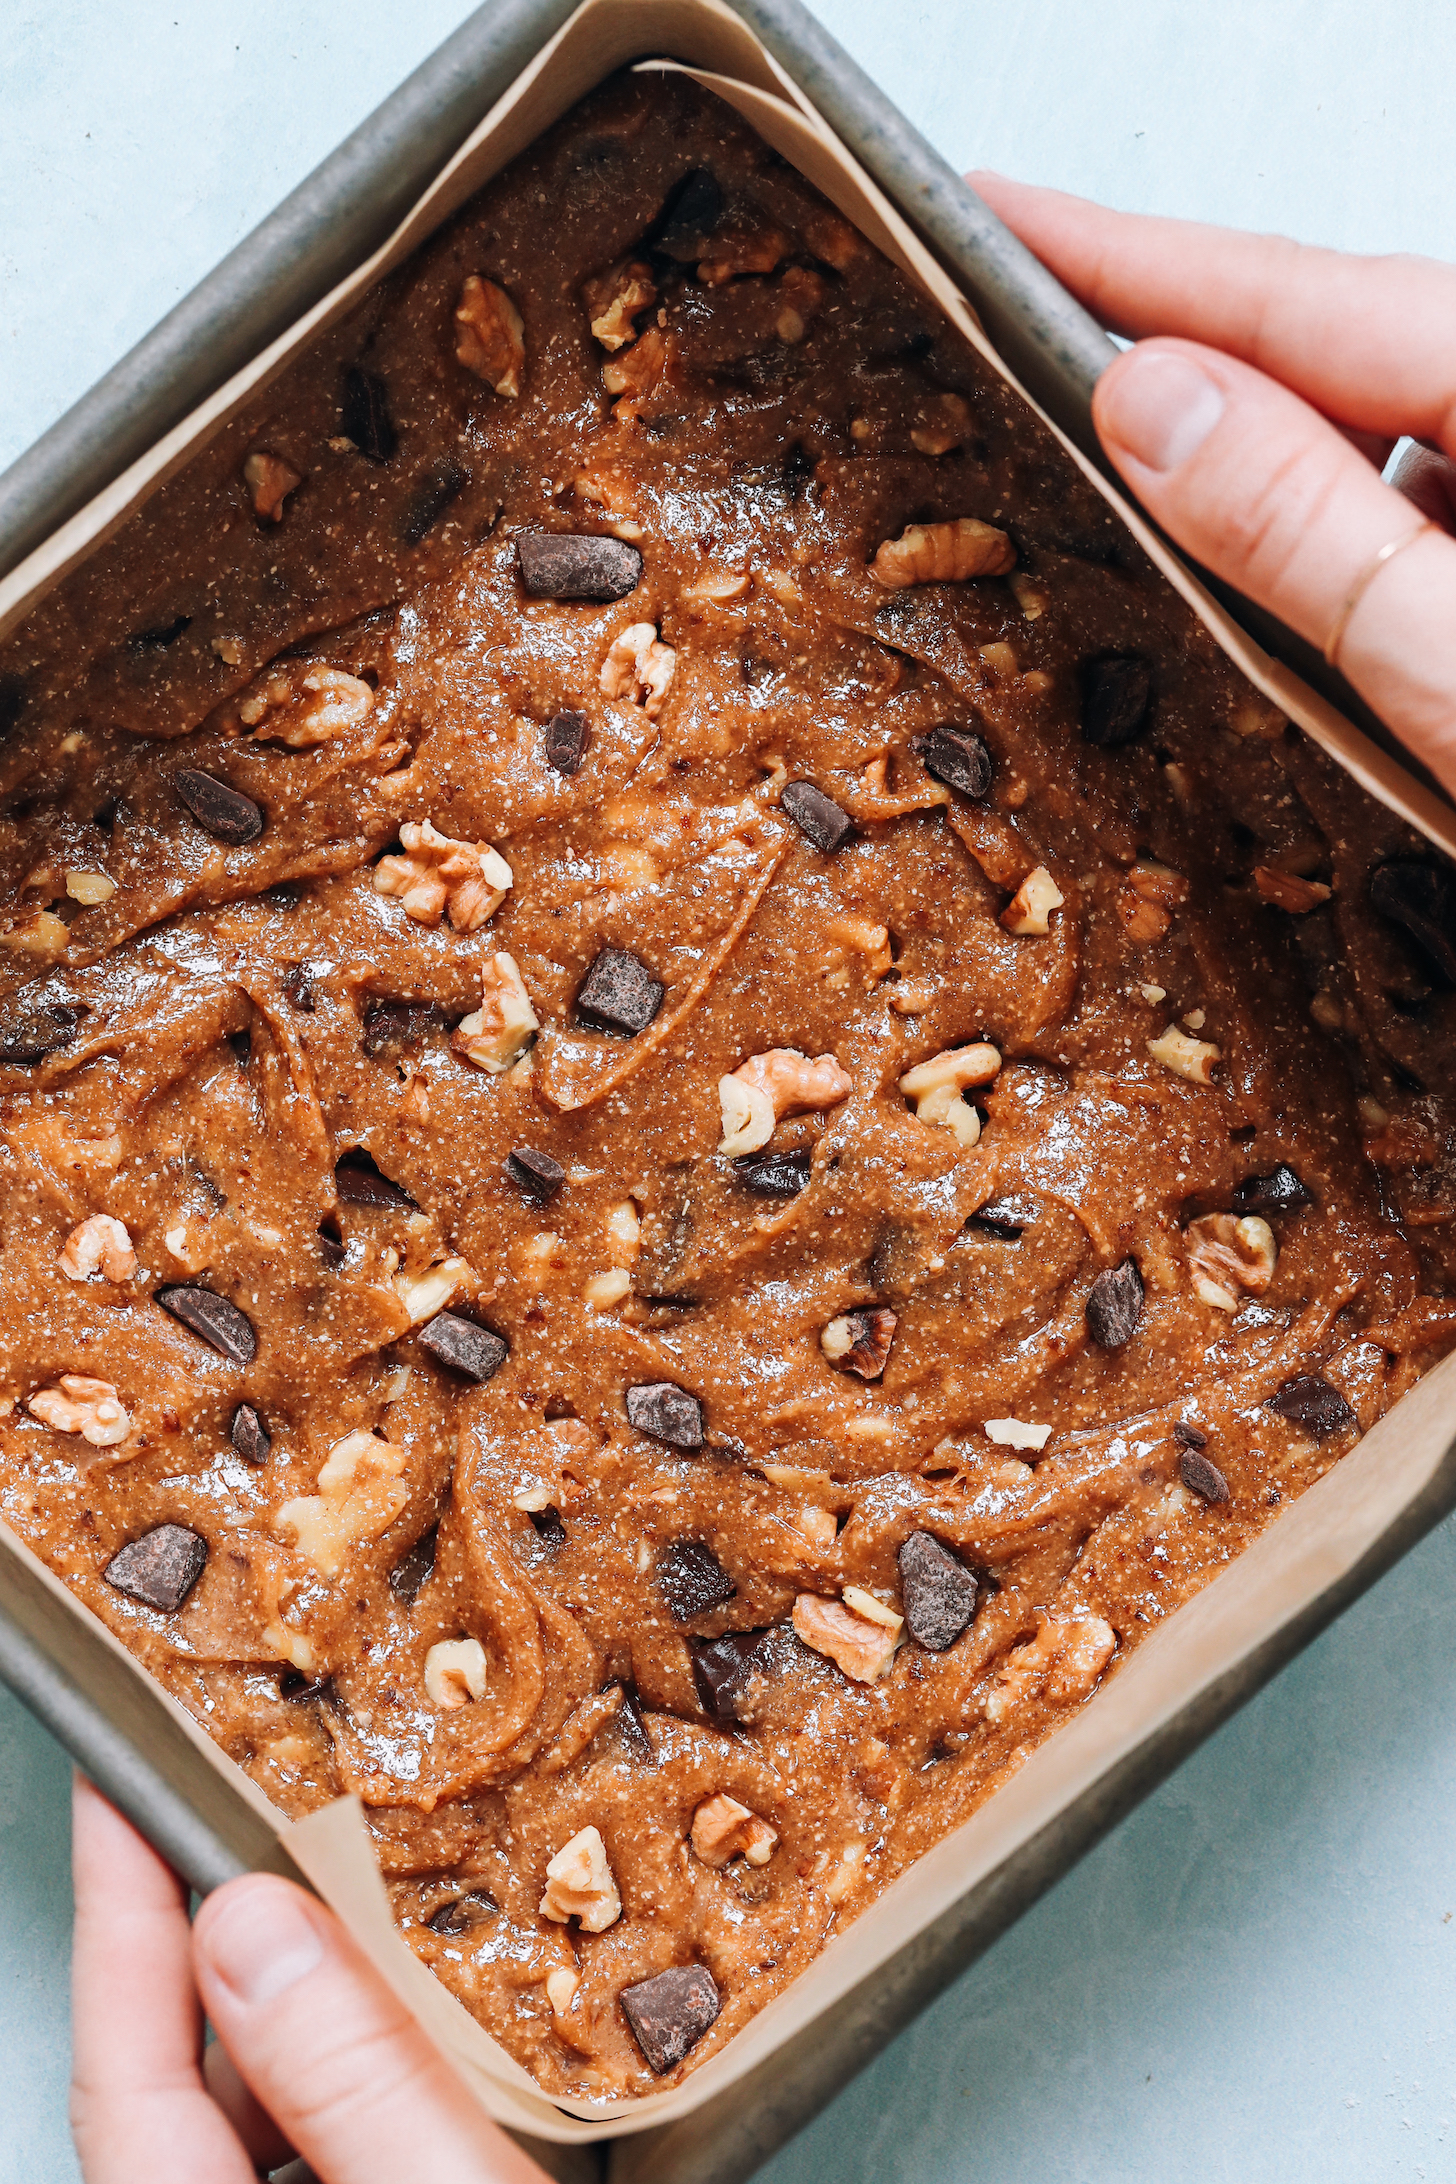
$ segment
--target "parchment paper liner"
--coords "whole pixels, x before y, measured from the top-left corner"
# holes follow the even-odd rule
[[[139,1717],[160,1707],[184,1728],[199,1797],[231,1792],[266,1820],[493,2117],[541,2139],[580,2141],[620,2135],[681,2117],[737,2080],[867,1976],[1189,1704],[1346,1574],[1435,1474],[1448,1447],[1456,1355],[1423,1379],[1346,1457],[1134,1653],[1073,1719],[1034,1752],[1008,1784],[889,1888],[777,1998],[679,2087],[606,2107],[547,2096],[427,1970],[397,1933],[357,1800],[345,1797],[300,1822],[289,1822],[109,1633],[101,1633],[138,1684]],[[42,595],[118,529],[139,504],[304,347],[610,71],[654,52],[724,98],[931,298],[993,368],[1023,395],[945,272],[740,19],[712,0],[587,0],[461,148],[386,245],[0,583],[0,637],[20,622]],[[1246,677],[1381,802],[1456,857],[1456,813],[1249,639],[1131,507],[1038,409],[1038,413]],[[0,1525],[0,1581],[40,1583],[65,1619],[100,1626],[12,1532]]]

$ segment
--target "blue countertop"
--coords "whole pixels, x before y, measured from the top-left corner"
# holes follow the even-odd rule
[[[763,2173],[767,2184],[1088,2184],[1437,2179],[1456,2174],[1456,1522],[1444,1526],[1117,1830]],[[947,155],[1145,209],[1283,231],[1340,247],[1456,255],[1449,88],[1456,77],[1456,12],[1434,0],[1403,0],[1377,14],[1360,0],[1227,0],[1215,11],[1176,0],[915,0],[892,11],[864,0],[820,0],[818,13]],[[457,0],[14,0],[0,45],[0,356],[0,467],[21,451],[464,16]],[[15,1704],[0,1698],[0,2184],[76,2177],[66,2129],[68,1888],[65,1760]]]

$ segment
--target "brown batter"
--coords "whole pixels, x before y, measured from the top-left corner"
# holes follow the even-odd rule
[[[1452,1342],[1454,948],[1450,873],[1253,694],[1038,425],[913,290],[719,104],[682,83],[625,79],[588,100],[266,392],[37,611],[0,657],[2,1513],[286,1812],[359,1793],[410,1944],[546,2089],[612,2100],[712,2053],[890,1879],[977,1806],[1137,1642],[1321,1472]]]

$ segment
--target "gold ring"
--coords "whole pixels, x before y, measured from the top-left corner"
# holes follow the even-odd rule
[[[1427,532],[1437,528],[1431,520],[1424,520],[1405,535],[1384,545],[1363,567],[1343,600],[1324,648],[1324,658],[1331,667],[1337,667],[1337,655],[1351,616],[1375,577],[1386,563]]]

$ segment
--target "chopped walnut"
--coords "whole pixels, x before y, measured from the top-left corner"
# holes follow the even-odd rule
[[[473,273],[464,280],[454,317],[457,329],[455,354],[458,361],[490,385],[497,395],[513,399],[519,396],[525,359],[524,325],[520,313],[504,288]]]
[[[638,504],[631,480],[612,465],[599,465],[594,470],[578,472],[572,481],[572,490],[578,499],[602,511],[606,529],[614,536],[630,541],[641,538],[644,529],[638,518]]]
[[[409,1489],[399,1482],[407,1460],[404,1450],[360,1428],[333,1445],[317,1476],[318,1494],[284,1500],[273,1518],[273,1528],[280,1538],[291,1541],[325,1578],[336,1578],[351,1547],[382,1534],[409,1503]]]
[[[761,1086],[749,1084],[735,1073],[721,1077],[718,1086],[723,1131],[717,1150],[734,1157],[758,1150],[768,1142],[776,1125],[772,1100]]]
[[[838,1316],[821,1330],[820,1349],[830,1362],[867,1380],[881,1378],[887,1362],[897,1323],[897,1315],[886,1306],[862,1309]]]
[[[496,1075],[508,1069],[540,1026],[517,966],[511,955],[499,951],[482,966],[482,1007],[461,1021],[451,1038],[452,1049],[477,1067]]]
[[[918,452],[937,458],[963,443],[972,428],[972,416],[969,406],[961,396],[947,392],[924,401],[911,428],[911,442]]]
[[[975,1108],[960,1095],[968,1088],[991,1082],[1001,1068],[1001,1054],[994,1046],[983,1042],[943,1052],[912,1068],[899,1079],[899,1091],[915,1101],[917,1119],[948,1129],[963,1147],[975,1146],[980,1136],[980,1118]]]
[[[444,1308],[461,1285],[473,1273],[467,1261],[458,1256],[449,1258],[416,1274],[395,1274],[393,1287],[408,1315],[411,1326],[422,1324]]]
[[[609,360],[602,366],[602,381],[608,393],[638,399],[653,391],[670,370],[674,352],[670,338],[660,327],[650,325],[631,347]]]
[[[826,290],[823,278],[806,267],[788,267],[779,284],[779,307],[775,322],[775,332],[780,340],[791,346],[803,339],[811,320],[823,302]]]
[[[936,982],[928,978],[902,979],[889,992],[889,1005],[896,1013],[906,1016],[924,1013],[933,1006],[938,990]]]
[[[1007,931],[1018,936],[1043,936],[1049,934],[1049,914],[1064,905],[1065,899],[1048,870],[1039,865],[1028,874],[1002,914],[1000,921]]]
[[[107,1283],[121,1283],[130,1280],[136,1271],[137,1259],[128,1230],[120,1220],[110,1215],[95,1215],[72,1230],[58,1258],[59,1269],[72,1281],[85,1281],[99,1269]]]
[[[621,1897],[608,1864],[604,1842],[595,1825],[580,1830],[551,1860],[546,1867],[546,1888],[539,1907],[541,1915],[560,1924],[577,1915],[584,1932],[599,1933],[611,1926],[622,1913]]]
[[[470,933],[488,922],[514,881],[510,867],[486,842],[469,843],[443,835],[428,819],[421,823],[407,822],[399,829],[405,855],[382,857],[374,872],[374,888],[378,893],[399,898],[407,915],[421,924],[436,926],[446,910],[455,929]]]
[[[1098,1680],[1117,1643],[1115,1633],[1103,1619],[1086,1611],[1063,1617],[1042,1616],[1035,1639],[1009,1654],[998,1670],[984,1705],[985,1716],[992,1724],[1001,1722],[1014,1708],[1041,1688],[1050,1703],[1059,1704],[1086,1696]]]
[[[245,726],[261,730],[265,738],[298,749],[329,741],[363,722],[374,708],[374,693],[368,684],[340,670],[314,665],[300,673],[284,669],[270,669],[239,703],[238,714]]]
[[[888,1671],[897,1649],[903,1618],[860,1588],[849,1587],[839,1602],[804,1593],[796,1597],[792,1618],[794,1630],[804,1644],[835,1661],[844,1674],[859,1682],[874,1683]]]
[[[833,1511],[814,1504],[808,1504],[800,1509],[797,1519],[798,1530],[817,1548],[828,1548],[834,1545],[838,1531],[836,1519]]]
[[[984,1420],[983,1431],[988,1439],[998,1445],[1039,1452],[1044,1449],[1052,1431],[1050,1424],[1031,1424],[1009,1416]]]
[[[42,958],[51,959],[64,952],[69,942],[69,929],[64,921],[48,910],[42,910],[17,922],[0,934],[0,945]]]
[[[812,1060],[797,1050],[772,1050],[750,1057],[734,1072],[718,1081],[723,1130],[718,1151],[733,1154],[755,1151],[767,1142],[777,1121],[788,1114],[836,1106],[853,1089],[853,1081],[831,1053]]]
[[[435,1643],[427,1652],[424,1667],[424,1682],[427,1695],[433,1706],[442,1711],[457,1711],[469,1703],[483,1701],[488,1683],[488,1662],[482,1645],[474,1637]]]
[[[884,587],[897,589],[919,584],[964,580],[1007,573],[1015,564],[1016,552],[1005,532],[972,517],[905,528],[898,539],[882,541],[870,565],[871,572]]]
[[[661,643],[655,625],[645,622],[629,626],[611,643],[598,678],[602,691],[609,697],[643,705],[649,720],[659,715],[674,675],[676,655],[673,649]]]
[[[1138,944],[1147,944],[1163,937],[1171,926],[1171,912],[1186,899],[1189,891],[1187,879],[1171,869],[1148,860],[1138,860],[1131,868],[1117,898],[1117,908],[1128,937]]]
[[[586,284],[585,293],[593,336],[604,348],[614,352],[629,344],[635,337],[634,320],[639,313],[657,303],[658,293],[649,265],[639,260],[624,260]]]
[[[261,519],[276,523],[281,520],[284,501],[302,482],[301,474],[282,458],[266,450],[255,450],[247,456],[243,465],[243,476],[254,511]]]
[[[57,1386],[41,1389],[27,1399],[26,1407],[33,1416],[60,1432],[79,1435],[94,1447],[112,1447],[124,1441],[131,1430],[131,1419],[119,1400],[115,1385],[84,1375],[62,1374]]]
[[[1188,1225],[1189,1264],[1194,1292],[1204,1303],[1231,1313],[1238,1309],[1241,1291],[1261,1293],[1270,1287],[1277,1261],[1277,1243],[1268,1222],[1259,1216],[1239,1217],[1231,1213],[1215,1213],[1195,1219]]]
[[[549,2005],[556,2016],[563,2016],[570,2010],[580,1986],[580,1976],[573,1970],[563,1965],[550,1971],[545,1981],[545,1989]]]
[[[1049,602],[1048,595],[1043,586],[1024,572],[1016,572],[1010,576],[1010,587],[1024,618],[1030,621],[1041,618]]]
[[[1172,1072],[1192,1082],[1205,1085],[1211,1083],[1213,1070],[1223,1059],[1221,1050],[1217,1045],[1195,1038],[1171,1024],[1159,1037],[1146,1043],[1149,1056]]]
[[[65,891],[68,897],[85,907],[93,907],[105,902],[116,892],[116,883],[103,873],[91,872],[67,867],[64,876]]]
[[[751,1866],[760,1867],[767,1864],[778,1841],[777,1831],[728,1794],[719,1792],[700,1803],[694,1812],[690,1833],[691,1846],[701,1862],[719,1869],[741,1854]]]
[[[825,921],[824,929],[828,938],[852,949],[867,959],[866,966],[874,978],[882,977],[891,966],[893,959],[887,926],[860,916],[842,913]]]
[[[1313,881],[1266,866],[1257,866],[1252,875],[1255,888],[1262,899],[1290,914],[1303,915],[1331,899],[1332,890],[1327,884]]]
[[[719,229],[712,239],[712,254],[698,262],[697,275],[708,286],[722,285],[740,276],[772,273],[789,253],[790,245],[784,234],[771,228],[743,229]]]

